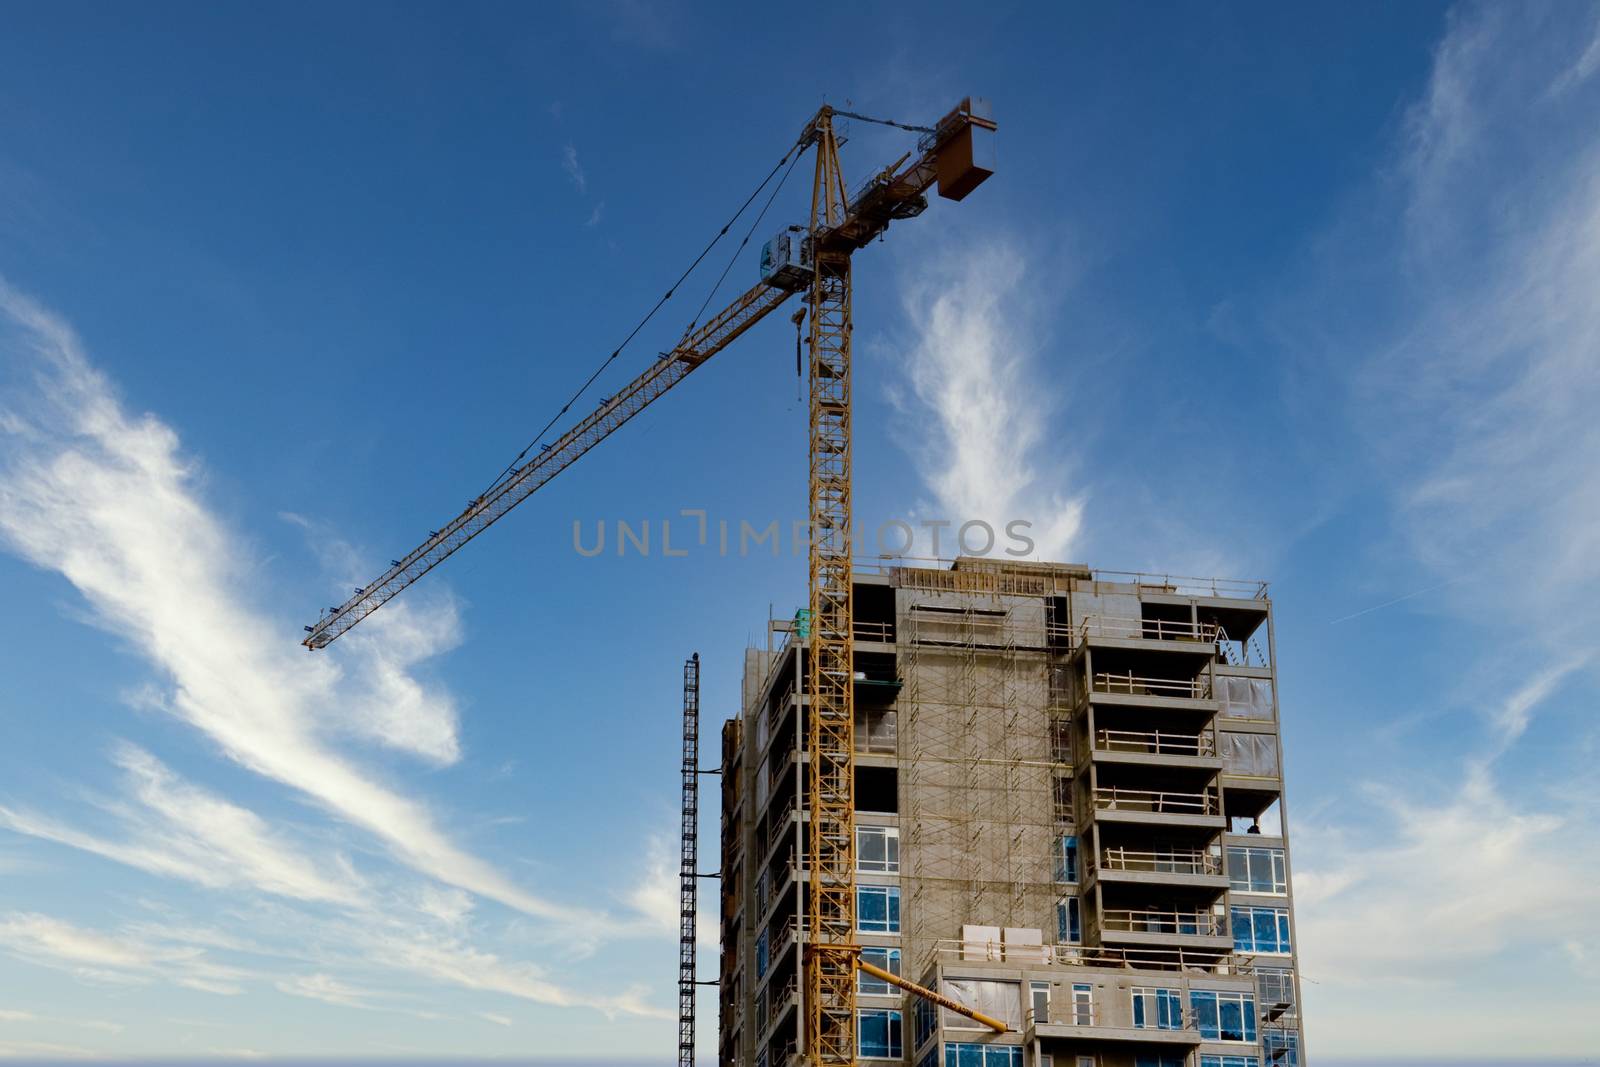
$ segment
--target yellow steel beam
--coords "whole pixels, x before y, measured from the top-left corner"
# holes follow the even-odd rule
[[[976,1021],[1000,1034],[1008,1032],[1008,1026],[1003,1022],[966,1006],[953,999],[868,962],[856,955],[855,966],[866,973]]]

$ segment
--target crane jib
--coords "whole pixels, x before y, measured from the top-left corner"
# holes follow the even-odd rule
[[[439,531],[350,598],[309,627],[303,643],[309,650],[321,649],[366,618],[559,473],[788,298],[795,290],[761,283],[742,295],[720,314],[687,336],[673,349],[524,466],[518,467]],[[922,133],[916,155],[896,173],[892,168],[873,177],[853,197],[843,200],[843,215],[809,231],[817,255],[826,252],[846,257],[885,231],[891,221],[915,216],[926,208],[925,193],[937,183],[940,196],[959,201],[993,173],[993,122],[983,101],[968,97],[931,128],[888,123]],[[826,107],[818,117],[835,113]]]
[[[409,586],[603,440],[793,294],[759,283],[565,433],[556,443],[513,472],[395,565],[309,629],[304,645],[313,650],[324,648]]]

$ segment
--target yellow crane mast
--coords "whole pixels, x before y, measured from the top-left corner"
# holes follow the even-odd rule
[[[846,189],[834,119],[879,120],[824,106],[806,125],[790,153],[815,150],[810,226],[782,231],[762,249],[762,280],[714,317],[686,334],[675,347],[523,465],[513,464],[493,486],[373,581],[308,626],[303,644],[310,650],[325,648],[540,488],[797,292],[805,294],[801,314],[809,314],[808,643],[805,676],[808,758],[806,1013],[808,1060],[820,1067],[854,1064],[856,1055],[855,972],[859,968],[1002,1031],[1004,1025],[861,960],[855,936],[852,540],[851,270],[853,253],[885,231],[892,221],[922,214],[930,187],[949,200],[961,200],[991,175],[994,124],[983,101],[966,98],[930,128],[884,123],[920,134],[916,149],[874,175],[852,195]]]

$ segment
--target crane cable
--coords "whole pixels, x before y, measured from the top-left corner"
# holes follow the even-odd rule
[[[694,329],[717,293],[730,271],[786,182],[801,157],[800,152],[795,152],[784,173],[727,263],[717,281],[696,313],[695,317],[685,329],[685,336]]]
[[[571,397],[477,498],[481,499],[517,470],[522,461],[540,440],[572,407],[654,316],[705,258],[786,164],[791,170],[800,157],[801,145],[797,144],[789,149],[728,221],[611,354],[603,361]],[[770,196],[762,209],[763,216],[773,200]]]

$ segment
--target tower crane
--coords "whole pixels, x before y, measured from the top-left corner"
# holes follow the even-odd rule
[[[897,220],[918,216],[928,207],[927,191],[959,202],[993,173],[993,121],[983,100],[967,97],[930,127],[885,123],[920,134],[915,150],[870,177],[852,196],[846,189],[834,120],[885,121],[824,106],[806,123],[790,153],[815,153],[809,225],[782,231],[763,247],[761,280],[719,313],[690,331],[668,352],[524,464],[514,466],[447,524],[305,630],[304,647],[322,650],[474,538],[791,297],[801,293],[809,349],[808,604],[809,636],[805,680],[808,709],[807,938],[805,964],[806,1057],[818,1067],[854,1064],[856,1056],[855,973],[859,968],[1002,1031],[1006,1026],[862,960],[855,936],[853,613],[852,588],[851,268],[853,255]]]

